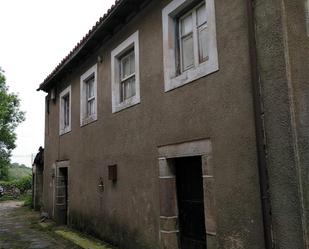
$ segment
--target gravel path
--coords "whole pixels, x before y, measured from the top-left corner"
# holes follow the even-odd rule
[[[37,224],[39,219],[37,212],[30,211],[27,207],[22,207],[23,202],[11,201],[7,202],[0,202],[0,249],[60,249],[78,249],[78,247],[65,240],[64,240],[50,232],[43,231]]]

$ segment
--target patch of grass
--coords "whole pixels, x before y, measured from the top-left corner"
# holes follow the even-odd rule
[[[0,202],[14,200],[20,201],[24,201],[24,206],[29,206],[29,208],[32,204],[32,195],[30,194],[24,194],[17,197],[9,195],[5,195],[1,197],[0,198]]]
[[[5,234],[0,234],[0,241],[5,241],[7,237],[5,236],[3,235]]]
[[[24,206],[31,207],[32,205],[32,195],[30,194],[25,194],[21,196],[20,196],[19,200],[25,201],[24,202]]]
[[[82,248],[85,249],[91,248],[92,249],[115,249],[115,247],[111,247],[111,246],[105,243],[99,242],[100,241],[93,239],[95,238],[87,238],[90,236],[84,236],[86,235],[67,229],[58,229],[54,232],[58,235],[72,242]]]
[[[17,199],[13,196],[9,195],[5,195],[1,197],[0,198],[0,202],[5,201],[15,200]]]

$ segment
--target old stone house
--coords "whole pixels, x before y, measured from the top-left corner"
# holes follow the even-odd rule
[[[306,13],[307,0],[286,1],[227,0],[118,0],[71,52],[40,85],[39,89],[48,93],[46,98],[43,194],[43,210],[60,223],[65,223],[93,234],[123,248],[219,249],[308,249],[308,217],[309,199],[308,195],[309,137],[309,56],[308,17]]]

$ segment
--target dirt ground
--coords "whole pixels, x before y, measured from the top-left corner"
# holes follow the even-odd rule
[[[0,249],[60,249],[78,249],[79,247],[59,237],[53,233],[42,229],[38,224],[39,218],[38,213],[32,211],[28,208],[22,206],[24,202],[12,201],[8,201],[6,202],[0,202]]]

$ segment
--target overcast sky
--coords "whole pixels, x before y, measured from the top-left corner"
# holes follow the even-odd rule
[[[38,150],[39,146],[44,146],[44,103],[45,93],[36,91],[39,85],[55,67],[70,51],[95,23],[111,6],[116,1],[112,0],[52,0],[0,0],[0,66],[5,72],[7,79],[7,83],[11,92],[18,93],[21,100],[21,109],[26,112],[26,121],[21,124],[17,129],[17,147],[13,152],[12,162],[23,163],[31,167],[31,158]]]

